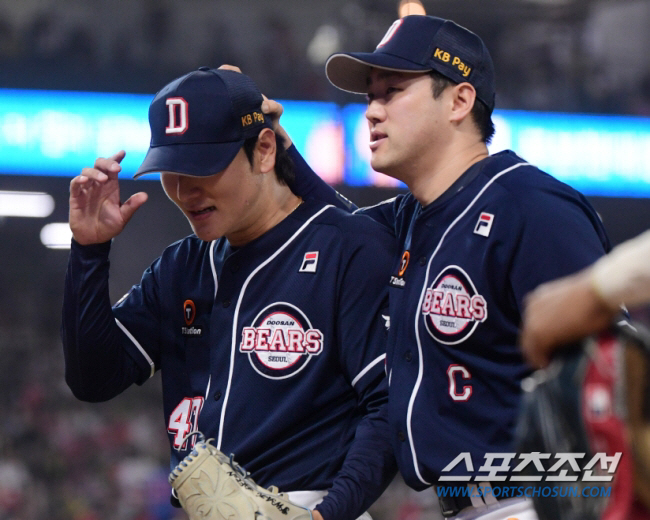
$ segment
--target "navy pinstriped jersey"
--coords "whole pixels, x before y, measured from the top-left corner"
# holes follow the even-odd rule
[[[386,283],[395,243],[387,230],[366,216],[355,216],[318,202],[308,201],[268,232],[241,248],[232,249],[225,238],[207,244],[193,235],[170,246],[144,274],[141,281],[112,310],[104,304],[108,245],[84,247],[74,243],[66,280],[63,327],[67,380],[76,393],[89,401],[109,398],[133,382],[143,383],[158,368],[162,371],[165,416],[174,466],[192,448],[183,436],[196,428],[216,440],[216,445],[243,465],[262,486],[277,485],[282,491],[329,489],[330,493],[318,510],[327,518],[355,518],[375,500],[394,476],[395,468],[386,431],[385,341],[386,337]],[[114,365],[120,369],[88,376],[86,356],[101,366]],[[109,348],[128,354],[102,361],[91,350]],[[98,316],[102,304],[109,313]]]
[[[581,194],[523,161],[512,152],[500,152],[472,166],[440,198],[423,208],[410,193],[362,210],[393,230],[399,243],[389,280],[390,328],[387,352],[387,368],[389,376],[389,418],[392,438],[401,473],[408,484],[419,490],[437,482],[441,475],[471,476],[478,474],[486,453],[512,452],[514,429],[520,398],[520,382],[530,371],[522,359],[517,341],[524,296],[541,283],[583,269],[611,248],[599,217]],[[310,173],[302,167],[299,182],[312,182],[296,189],[326,200],[332,196],[324,187],[318,187]],[[442,471],[462,452],[470,452],[475,472],[468,472],[464,462],[447,473]]]

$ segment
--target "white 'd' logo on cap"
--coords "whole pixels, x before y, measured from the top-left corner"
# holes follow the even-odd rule
[[[166,104],[169,110],[169,114],[168,125],[165,130],[165,134],[182,134],[188,129],[188,104],[186,100],[181,97],[174,97],[166,99]],[[178,119],[177,116],[177,111],[178,113]]]
[[[381,47],[387,43],[392,37],[397,30],[401,25],[403,21],[402,19],[398,19],[393,23],[377,46],[377,48]]]

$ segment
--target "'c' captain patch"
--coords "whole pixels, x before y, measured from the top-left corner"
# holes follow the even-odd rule
[[[452,265],[445,268],[437,277],[429,288],[427,288],[422,306],[422,313],[425,325],[430,335],[440,343],[449,344],[458,344],[465,340],[473,333],[477,326],[487,318],[487,306],[484,297],[478,293],[467,273],[461,267]]]
[[[257,315],[250,326],[243,327],[239,351],[248,355],[250,363],[259,374],[270,379],[284,379],[292,376],[301,371],[309,362],[312,357],[320,354],[323,349],[324,338],[320,330],[312,328],[311,323],[303,312],[292,304],[281,302],[277,302],[266,307]]]

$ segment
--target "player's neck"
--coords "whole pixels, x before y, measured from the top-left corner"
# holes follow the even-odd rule
[[[487,157],[489,153],[485,144],[481,142],[458,148],[448,148],[446,153],[439,155],[436,160],[422,165],[411,177],[407,184],[411,192],[422,206],[426,206],[438,198],[466,171],[474,164]]]
[[[301,205],[303,201],[300,197],[296,196],[286,185],[281,185],[273,180],[274,185],[269,187],[269,189],[261,198],[262,200],[258,201],[259,208],[251,222],[245,229],[238,232],[235,236],[231,235],[226,237],[233,246],[240,247],[254,240],[273,228],[281,222]]]

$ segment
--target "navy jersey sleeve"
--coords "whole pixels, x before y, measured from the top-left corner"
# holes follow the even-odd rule
[[[405,195],[400,195],[383,201],[375,205],[360,208],[353,213],[360,214],[368,216],[389,230],[395,237],[399,234],[398,229],[400,220],[400,208],[404,201]]]
[[[140,283],[133,286],[128,293],[113,306],[113,314],[116,321],[129,339],[125,346],[132,356],[144,369],[153,371],[161,366],[161,357],[160,352],[162,325],[160,306],[161,299],[159,282],[163,257],[159,257],[143,274]]]
[[[73,240],[65,279],[61,335],[64,352],[66,382],[77,398],[93,402],[105,401],[117,395],[134,383],[142,384],[151,374],[150,366],[137,361],[131,354],[127,345],[130,340],[120,328],[114,317],[111,307],[108,287],[110,242],[91,246],[82,246]]]
[[[307,199],[315,199],[335,206],[348,212],[354,211],[357,206],[329,185],[314,172],[301,155],[293,144],[289,147],[288,151],[294,165],[295,179],[290,185],[291,190],[297,195]]]
[[[356,392],[363,417],[357,428],[354,440],[347,454],[343,465],[325,499],[317,508],[326,520],[344,519],[355,519],[377,500],[395,476],[397,469],[388,431],[387,410],[388,389],[385,374],[385,345],[388,324],[387,285],[394,243],[390,232],[372,224],[373,232],[362,238],[364,242],[349,246],[352,254],[347,265],[340,291],[338,312],[340,357],[343,370]],[[358,242],[360,236],[356,233],[353,238]]]
[[[290,187],[295,194],[305,198],[309,198],[333,205],[349,212],[365,214],[389,229],[392,233],[396,234],[399,209],[405,195],[399,195],[373,206],[358,209],[356,205],[330,186],[315,173],[300,154],[293,144],[288,150],[294,164],[295,178]]]
[[[517,205],[518,216],[512,216],[520,222],[518,241],[510,273],[510,278],[517,305],[521,312],[525,295],[542,283],[571,274],[591,264],[611,249],[604,227],[599,217],[591,206],[581,194],[563,184],[553,180],[542,184],[540,189],[530,190],[526,195],[518,198]]]

